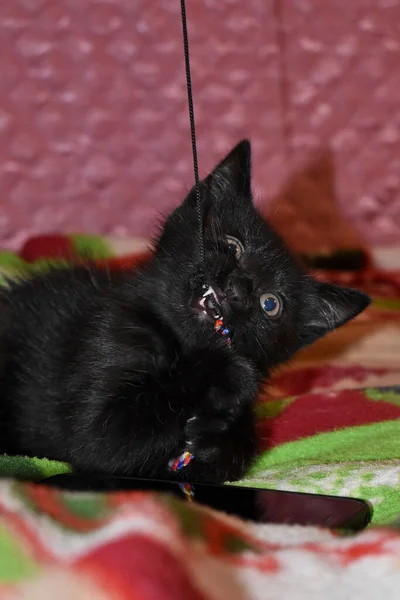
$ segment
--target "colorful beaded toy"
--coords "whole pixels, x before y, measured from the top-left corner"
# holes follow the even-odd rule
[[[223,336],[226,336],[226,341],[229,346],[231,343],[231,339],[229,335],[230,332],[229,332],[228,328],[224,326],[223,319],[224,318],[220,317],[216,319],[214,326],[214,328],[216,332],[220,332]]]
[[[218,333],[220,333],[224,336],[226,336],[226,341],[229,346],[231,343],[231,341],[229,329],[225,325],[224,327],[223,317],[220,312],[220,307],[217,295],[211,285],[206,288],[203,295],[203,298],[210,297],[213,304],[215,310],[214,315],[215,322],[214,323],[214,330]]]
[[[194,498],[194,490],[192,485],[188,483],[180,483],[179,486],[180,488],[183,492],[188,502],[192,502]]]
[[[171,469],[175,472],[180,471],[182,468],[187,466],[194,457],[193,456],[190,452],[186,451],[176,459],[175,459],[171,466]]]

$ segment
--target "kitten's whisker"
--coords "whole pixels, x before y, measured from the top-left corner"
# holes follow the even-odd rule
[[[159,243],[158,246],[162,251],[170,257],[172,257],[172,254],[165,249],[165,246],[164,246]]]
[[[175,411],[172,407],[170,400],[168,398],[167,402],[170,409],[173,413],[178,414],[177,411]]]
[[[257,335],[258,334],[254,334],[254,338],[261,351],[264,356],[268,355],[267,354],[260,341]]]

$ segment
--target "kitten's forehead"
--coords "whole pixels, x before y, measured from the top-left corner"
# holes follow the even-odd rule
[[[235,235],[240,238],[242,242],[246,242],[255,248],[259,247],[276,251],[281,250],[282,242],[279,237],[269,225],[254,206],[246,201],[242,203],[236,199],[232,199],[232,201],[227,201],[223,207],[215,207],[211,210],[207,221],[211,222],[214,220],[218,221],[220,229],[227,235]]]
[[[244,270],[252,273],[257,280],[257,288],[261,291],[277,291],[286,292],[290,295],[293,287],[298,290],[303,278],[303,272],[288,252],[285,246],[278,244],[272,240],[256,248],[249,249],[243,259],[243,266]]]
[[[224,199],[217,202],[210,202],[207,211],[207,222],[218,221],[220,225],[226,230],[233,227],[246,233],[260,236],[266,234],[263,230],[265,222],[253,205],[251,200],[247,198],[235,196],[226,196]]]

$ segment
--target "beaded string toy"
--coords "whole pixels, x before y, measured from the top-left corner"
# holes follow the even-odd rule
[[[184,453],[173,461],[171,465],[171,469],[175,472],[179,471],[180,470],[184,467],[188,465],[189,463],[194,457],[189,451],[185,451]]]
[[[180,488],[183,492],[188,502],[192,502],[194,498],[194,488],[191,484],[187,483],[180,483],[179,486]]]
[[[223,321],[223,317],[222,316],[216,320],[214,326],[216,332],[220,332],[222,336],[226,336],[226,339],[227,345],[231,345],[231,339],[229,335],[229,329],[224,325]]]
[[[200,186],[197,153],[195,123],[192,90],[190,63],[189,43],[188,38],[185,0],[181,0],[181,14],[184,52],[186,76],[186,80],[191,137],[195,185],[196,201],[196,208],[198,224],[199,238],[199,253],[201,262],[205,268],[205,250],[203,226],[203,214],[200,190]],[[209,297],[214,307],[214,331],[219,334],[226,337],[226,344],[231,345],[231,339],[229,330],[224,323],[217,296],[212,287],[205,283],[203,287],[203,298]],[[177,472],[188,465],[194,457],[189,451],[185,451],[177,458],[170,463],[170,467],[172,471]]]
[[[216,294],[212,287],[210,285],[203,295],[203,299],[210,295],[214,306],[214,317],[215,321],[214,324],[214,328],[215,332],[219,333],[224,336],[226,336],[226,341],[227,345],[231,345],[231,341],[229,329],[224,325],[223,317],[219,309],[219,305]]]
[[[188,465],[195,456],[188,451],[185,451],[178,457],[173,461],[171,465],[171,469],[175,472],[177,472]],[[231,345],[231,341],[229,329],[224,325],[223,316],[218,313],[215,318],[214,329],[217,333],[221,333],[221,335],[226,336],[226,341],[227,345]],[[207,295],[210,292],[206,292],[203,297]]]

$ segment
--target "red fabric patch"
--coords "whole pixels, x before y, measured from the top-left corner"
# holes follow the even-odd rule
[[[34,262],[41,259],[71,259],[75,254],[74,247],[71,241],[68,237],[60,235],[44,235],[29,239],[23,247],[20,253],[21,258],[28,262]]]
[[[95,264],[101,268],[110,268],[114,270],[131,270],[140,267],[148,262],[152,255],[150,252],[146,251],[145,252],[105,259],[98,260]]]
[[[347,567],[356,562],[365,558],[384,556],[394,556],[394,551],[388,547],[388,543],[392,537],[396,540],[397,534],[385,531],[383,536],[375,540],[369,541],[356,541],[352,544],[348,546],[340,547],[331,546],[327,547],[320,543],[305,543],[300,546],[304,551],[310,551],[316,554],[321,555],[330,556],[340,562],[343,566]]]
[[[339,429],[381,422],[400,418],[400,407],[394,405],[384,401],[373,401],[366,398],[362,391],[352,390],[346,390],[336,393],[306,394],[298,398],[284,409],[282,413],[272,419],[266,419],[259,424],[259,430],[261,449],[266,449],[320,433],[329,432]]]
[[[271,381],[271,385],[282,391],[282,395],[292,395],[303,394],[309,392],[314,388],[322,388],[331,389],[337,383],[344,379],[350,378],[355,382],[361,384],[371,375],[381,376],[389,371],[385,369],[372,369],[355,365],[353,366],[320,366],[303,368],[287,372],[274,377]]]
[[[201,600],[206,599],[193,585],[177,559],[161,544],[143,535],[131,535],[108,543],[90,552],[84,559],[77,561],[76,565],[87,572],[95,574],[96,580],[102,580],[105,587],[119,590],[121,598],[147,600]]]

